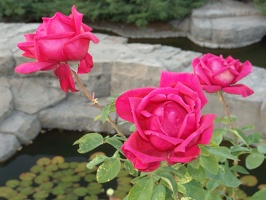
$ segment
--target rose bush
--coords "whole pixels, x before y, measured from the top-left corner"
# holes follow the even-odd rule
[[[161,161],[166,161],[170,164],[181,163],[186,163],[197,158],[200,152],[199,144],[209,144],[213,130],[213,126],[214,114],[207,114],[201,117],[201,110],[207,101],[200,84],[196,75],[187,73],[176,73],[163,71],[161,75],[160,84],[158,88],[149,87],[145,88],[140,88],[127,91],[116,99],[116,110],[119,117],[130,122],[134,123],[136,127],[136,131],[131,134],[127,141],[123,144],[122,149],[125,155],[134,165],[134,167],[141,171],[152,171],[159,167]]]
[[[91,28],[83,23],[82,22],[83,14],[79,13],[73,5],[72,10],[72,14],[68,16],[63,15],[62,13],[58,12],[51,18],[44,17],[43,22],[37,29],[35,33],[31,34],[25,34],[26,42],[18,43],[19,48],[24,51],[23,56],[36,59],[38,62],[28,62],[20,65],[15,68],[16,72],[24,74],[35,72],[40,70],[44,71],[49,70],[53,70],[55,75],[59,78],[61,89],[67,93],[69,89],[73,92],[77,91],[75,86],[70,67],[66,62],[73,61],[79,61],[78,73],[89,73],[93,65],[92,57],[88,52],[90,40],[97,44],[98,38],[91,33]]]
[[[230,56],[224,59],[222,55],[218,56],[208,53],[199,58],[195,58],[192,62],[193,69],[195,74],[197,74],[204,90],[211,93],[221,90],[227,93],[241,95],[244,97],[248,96],[254,93],[250,88],[243,84],[234,84],[252,72],[252,64],[248,61],[242,63],[238,61],[240,60],[236,60]]]

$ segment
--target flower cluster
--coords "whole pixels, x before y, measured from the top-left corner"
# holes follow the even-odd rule
[[[229,129],[223,129],[216,140],[211,142],[213,138],[215,113],[202,115],[202,109],[208,103],[204,91],[211,93],[217,92],[223,101],[222,92],[246,97],[254,93],[252,89],[238,82],[252,72],[252,64],[248,61],[243,63],[229,56],[225,58],[208,53],[192,61],[193,73],[183,73],[162,71],[159,86],[153,87],[136,88],[126,91],[103,109],[89,92],[84,88],[76,73],[89,73],[93,66],[92,56],[88,53],[90,40],[97,44],[98,38],[90,32],[93,30],[82,22],[82,16],[73,5],[71,16],[66,16],[58,12],[51,18],[43,18],[43,22],[37,29],[35,34],[25,34],[26,42],[17,44],[19,48],[24,51],[23,56],[38,60],[35,62],[27,62],[16,67],[15,71],[19,73],[30,73],[38,71],[53,70],[60,83],[61,89],[65,92],[77,92],[72,73],[77,77],[77,82],[85,94],[102,112],[101,117],[103,122],[108,121],[117,132],[116,136],[103,138],[101,134],[95,133],[88,134],[73,144],[80,144],[80,153],[85,153],[104,143],[109,143],[118,150],[111,158],[101,154],[88,163],[87,167],[91,168],[102,163],[98,170],[97,178],[98,182],[107,182],[114,178],[119,172],[122,160],[127,171],[140,177],[131,191],[128,199],[133,199],[141,194],[150,199],[153,191],[156,195],[160,191],[165,197],[167,192],[171,191],[173,199],[177,199],[178,193],[186,194],[185,190],[193,192],[191,188],[196,189],[194,198],[198,198],[198,191],[209,189],[202,194],[212,196],[211,192],[220,184],[227,187],[236,188],[242,183],[236,178],[239,172],[245,172],[241,167],[237,168],[239,155],[249,154],[247,166],[251,169],[259,166],[263,161],[266,153],[265,144],[254,150],[254,144],[259,142],[260,138],[255,134],[248,137],[240,130],[232,128],[229,114],[227,113],[230,125]],[[108,114],[112,111],[116,111],[119,117],[135,125],[135,131],[127,138]],[[229,140],[233,146],[229,147],[220,146],[224,132],[230,132]],[[77,72],[70,68],[69,63],[73,61],[79,62]],[[146,189],[147,193],[139,194],[137,190],[147,186],[150,190]],[[230,199],[221,190],[219,199],[225,198]],[[234,160],[234,168],[229,166],[227,159]],[[182,170],[178,171],[180,166],[189,168]],[[239,138],[244,142],[238,146]],[[181,184],[177,186],[177,180],[182,180]],[[205,155],[201,154],[202,149],[206,150]],[[193,160],[197,160],[196,164],[191,164]],[[121,153],[126,159],[120,158]],[[255,165],[252,159],[256,159]],[[139,171],[148,173],[138,173]],[[194,177],[195,181],[191,181]]]

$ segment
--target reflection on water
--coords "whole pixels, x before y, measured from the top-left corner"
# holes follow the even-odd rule
[[[238,59],[242,62],[248,60],[255,66],[266,68],[266,37],[263,38],[261,42],[246,47],[235,49],[218,49],[204,48],[197,45],[192,42],[188,39],[179,37],[180,38],[171,38],[149,39],[129,39],[129,43],[138,43],[159,44],[166,45],[175,47],[180,48],[183,50],[189,50],[204,53],[212,53],[216,55],[220,55],[221,54],[225,57],[229,56],[230,54],[233,58]]]

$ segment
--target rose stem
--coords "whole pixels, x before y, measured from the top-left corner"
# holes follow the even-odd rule
[[[72,69],[71,68],[73,75],[74,75],[76,79],[78,84],[85,95],[101,112],[103,110],[101,106],[98,102],[97,99],[92,96],[87,90],[81,81],[77,73]],[[119,128],[111,118],[108,114],[107,120],[112,126],[112,127],[116,130],[117,134],[124,138],[125,138],[125,135],[121,132]]]
[[[229,125],[231,129],[233,127],[232,124],[231,118],[229,113],[227,105],[223,95],[223,92],[221,91],[219,91],[218,94],[220,98],[220,100],[222,103],[225,110],[225,112],[228,118],[229,122]]]

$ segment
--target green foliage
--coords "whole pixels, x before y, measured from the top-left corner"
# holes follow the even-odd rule
[[[257,8],[261,10],[262,14],[266,15],[266,0],[253,0],[254,4],[258,7]]]
[[[59,0],[53,0],[49,1],[43,0],[29,0],[25,1],[21,0],[1,0],[0,5],[0,15],[2,19],[16,22],[21,21],[25,22],[40,21],[43,16],[50,17],[56,12],[59,11],[65,14],[69,14],[72,5],[76,5],[78,10],[84,14],[86,18],[93,21],[102,20],[106,20],[114,22],[132,23],[138,26],[145,26],[150,22],[159,21],[163,21],[175,19],[181,19],[189,14],[192,9],[203,5],[208,0],[170,0],[166,1],[162,0],[67,0],[63,1]]]

